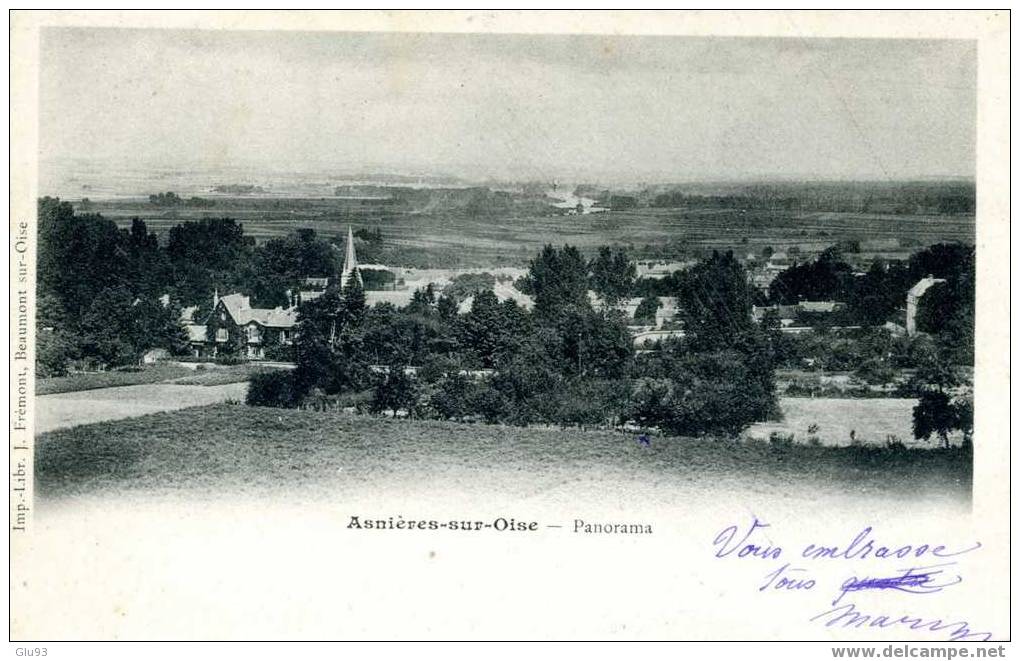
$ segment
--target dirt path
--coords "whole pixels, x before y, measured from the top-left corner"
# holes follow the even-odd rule
[[[247,389],[247,382],[241,382],[217,386],[154,384],[116,387],[40,396],[36,398],[36,433],[84,424],[141,416],[148,414],[222,402],[232,399],[243,400]]]

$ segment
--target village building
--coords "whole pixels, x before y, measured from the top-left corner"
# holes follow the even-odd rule
[[[845,303],[837,301],[801,301],[794,305],[784,305],[752,306],[751,312],[752,320],[756,323],[762,323],[768,313],[774,313],[780,322],[780,327],[784,329],[810,326],[810,319],[816,319],[839,312],[845,309]]]
[[[635,263],[636,274],[638,278],[657,279],[655,280],[663,279],[670,276],[677,271],[683,271],[689,268],[697,262],[693,261],[654,261],[642,260]]]
[[[286,349],[293,344],[298,315],[298,306],[321,297],[330,285],[330,277],[307,277],[302,282],[299,290],[287,290],[288,307],[256,308],[251,306],[250,297],[241,293],[233,293],[221,297],[214,291],[211,311],[202,324],[196,321],[198,306],[185,307],[182,311],[180,321],[187,333],[192,355],[196,357],[229,355],[236,355],[249,360],[275,359],[288,353]],[[359,265],[355,251],[352,228],[349,226],[345,258],[339,280],[342,287],[346,288],[353,283],[364,286],[361,270],[391,270],[382,265]],[[410,288],[398,290],[365,291],[366,305],[389,303],[402,307],[409,303],[413,294]]]
[[[294,329],[297,323],[297,308],[251,308],[249,296],[236,293],[221,297],[214,294],[213,308],[205,323],[205,339],[214,356],[224,353],[237,354],[249,360],[257,360],[276,357],[276,349],[290,346],[293,342]]]
[[[525,309],[531,311],[534,307],[534,301],[532,297],[521,292],[511,285],[503,282],[497,281],[494,285],[492,290],[498,301],[502,303],[507,300],[513,300],[516,304]],[[463,314],[470,312],[474,301],[474,295],[465,298],[458,306],[458,312]]]
[[[906,313],[905,328],[907,336],[912,336],[917,333],[916,318],[919,303],[921,299],[930,288],[937,284],[944,283],[945,279],[935,278],[929,275],[919,281],[908,291],[906,303]]]
[[[654,329],[661,329],[666,325],[674,322],[678,314],[678,307],[675,297],[658,296],[659,305],[655,313],[653,325]],[[639,297],[626,299],[622,304],[621,308],[632,322],[636,325],[638,321],[635,316],[638,309],[644,299]]]

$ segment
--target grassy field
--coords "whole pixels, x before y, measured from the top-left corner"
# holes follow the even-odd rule
[[[168,382],[177,385],[192,385],[211,386],[222,385],[247,381],[255,374],[263,373],[276,370],[278,368],[266,367],[257,364],[242,364],[233,366],[209,368],[203,370],[189,371],[187,376],[176,378]]]
[[[940,442],[935,438],[928,441],[916,440],[913,435],[913,409],[918,400],[903,398],[867,398],[859,399],[819,397],[815,398],[785,397],[780,400],[784,417],[783,421],[757,423],[746,430],[744,436],[766,440],[773,432],[785,435],[792,435],[797,443],[808,443],[812,436],[824,445],[848,445],[852,443],[851,430],[857,443],[875,445],[881,445],[890,440],[901,442],[909,447],[932,448]],[[950,436],[951,443],[959,443],[962,439],[960,434]],[[818,426],[815,431],[809,432],[811,425]]]
[[[45,395],[105,388],[165,382],[173,379],[185,377],[193,373],[192,370],[176,365],[152,365],[133,371],[114,371],[79,373],[63,377],[44,378],[36,380],[35,391],[37,395]]]
[[[959,450],[792,446],[757,442],[655,437],[647,447],[627,433],[505,427],[391,419],[346,414],[257,408],[223,404],[53,431],[37,437],[36,487],[40,496],[55,498],[116,491],[151,493],[274,493],[282,489],[295,492],[364,493],[399,484],[434,484],[523,497],[552,489],[601,498],[613,487],[624,497],[637,485],[665,490],[691,488],[746,490],[753,492],[839,493],[904,498],[936,494],[940,497],[970,498],[971,457]]]
[[[36,397],[35,433],[39,434],[61,428],[68,428],[91,423],[115,420],[192,407],[202,406],[229,401],[239,402],[244,400],[248,385],[244,381],[219,385],[183,385],[165,382],[66,392]]]
[[[45,378],[36,380],[36,395],[47,395],[107,388],[158,383],[167,383],[179,385],[197,385],[214,386],[248,381],[253,374],[274,369],[254,364],[243,364],[228,366],[220,366],[199,370],[195,370],[175,364],[147,365],[132,371],[115,371],[80,373],[64,377]]]

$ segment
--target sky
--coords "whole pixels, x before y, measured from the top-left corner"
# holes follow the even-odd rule
[[[267,32],[46,28],[41,38],[40,107],[40,155],[44,164],[84,161],[110,167],[214,168],[223,167],[458,175],[470,179],[700,181],[780,178],[886,180],[975,175],[976,47],[970,41],[499,35]]]

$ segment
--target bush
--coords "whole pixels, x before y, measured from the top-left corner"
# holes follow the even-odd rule
[[[272,371],[252,374],[246,398],[246,404],[250,406],[258,406],[284,408],[292,408],[298,405],[300,398],[294,386],[293,374],[288,371]]]
[[[413,415],[419,402],[420,388],[415,378],[406,372],[404,366],[391,366],[387,374],[379,380],[374,390],[370,408],[373,413],[391,411],[395,417],[403,410],[409,417]]]
[[[462,420],[474,412],[472,404],[476,398],[477,388],[466,376],[459,374],[451,374],[438,382],[435,390],[429,398],[429,406],[436,417],[443,419]]]
[[[564,426],[612,426],[619,422],[620,413],[627,404],[628,388],[627,384],[620,380],[577,379],[567,385],[562,394],[556,422]]]

